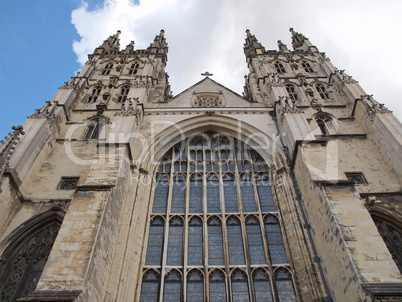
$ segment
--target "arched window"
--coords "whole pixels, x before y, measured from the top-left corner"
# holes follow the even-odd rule
[[[310,63],[303,61],[302,64],[302,66],[305,71],[305,72],[312,73],[314,72],[313,68],[311,67]]]
[[[139,66],[140,66],[138,62],[135,62],[131,64],[129,69],[128,74],[132,75],[136,75],[138,72]]]
[[[0,257],[6,260],[4,267],[0,272],[0,301],[15,301],[19,298],[25,297],[34,291],[38,283],[60,228],[64,213],[59,215],[58,212],[50,211],[33,218],[24,223],[24,226],[7,239],[8,246]],[[35,222],[42,219],[41,223]]]
[[[200,301],[204,301],[204,280],[202,272],[198,270],[194,269],[188,273],[187,278],[187,301],[193,301],[191,302]]]
[[[103,75],[109,75],[113,68],[113,63],[107,63],[101,73]]]
[[[168,302],[173,302],[182,301],[181,296],[182,298],[182,278],[181,273],[177,270],[170,270],[172,271],[168,272],[165,278],[164,298],[163,301]]]
[[[222,271],[218,270],[214,270],[210,273],[209,280],[209,290],[210,294],[209,299],[210,302],[219,302],[226,301],[226,290],[225,275]]]
[[[89,121],[86,132],[85,133],[84,139],[98,139],[101,131],[102,125],[101,121],[97,118]]]
[[[156,270],[150,269],[143,274],[143,275],[141,291],[141,302],[157,302],[158,300],[159,285],[160,279],[160,274]]]
[[[326,89],[323,84],[316,84],[315,87],[317,91],[322,99],[326,100],[330,99],[329,93],[326,90]]]
[[[120,103],[124,103],[127,99],[127,98],[130,88],[129,86],[122,86],[120,90],[120,95],[118,95],[118,102]]]
[[[294,292],[292,279],[291,275],[288,269],[280,267],[276,269],[275,274],[275,279],[277,291],[277,296],[278,294],[279,301],[296,301],[295,295]]]
[[[402,226],[398,223],[394,223],[390,221],[386,220],[380,216],[372,215],[375,224],[386,245],[400,272],[402,273]]]
[[[286,84],[285,87],[288,93],[291,100],[297,100],[299,99],[299,95],[298,94],[295,86],[291,84]]]
[[[92,88],[91,93],[88,98],[88,103],[95,103],[97,101],[98,97],[99,96],[102,89],[102,87],[100,86],[96,86]]]
[[[277,73],[285,73],[286,71],[282,63],[277,61],[277,62],[274,63],[274,67],[275,67]]]
[[[335,129],[333,118],[326,114],[317,114],[315,118],[315,119],[320,130],[323,135],[335,134],[336,132],[336,127]]]
[[[232,301],[236,302],[237,301],[242,302],[246,301],[250,301],[249,294],[248,284],[248,280],[247,276],[245,272],[239,269],[237,269],[232,272],[231,280],[232,294]]]
[[[276,289],[274,276],[271,280],[265,272],[272,272],[278,264],[289,267],[282,238],[280,223],[271,190],[268,165],[256,151],[243,142],[227,135],[213,132],[205,132],[186,139],[178,143],[165,153],[155,173],[152,212],[149,219],[148,244],[143,274],[151,269],[161,272],[170,272],[152,280],[158,280],[158,297],[164,297],[165,301],[179,301],[186,296],[188,301],[205,299],[209,293],[209,301],[220,301],[250,299],[256,297],[257,301],[264,301],[262,297],[266,294],[266,302],[279,294]],[[231,271],[230,275],[226,275],[225,270],[229,267]],[[141,301],[146,300],[141,293]],[[145,298],[149,295],[146,291]]]
[[[271,286],[269,280],[269,278],[267,273],[264,269],[258,268],[260,269],[256,269],[253,273],[253,281],[255,290],[255,294],[256,302],[273,302]]]

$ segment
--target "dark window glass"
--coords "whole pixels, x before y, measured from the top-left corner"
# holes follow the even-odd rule
[[[243,207],[245,212],[256,212],[257,210],[254,195],[253,184],[252,186],[251,180],[243,180],[241,184],[241,192],[243,203]]]
[[[271,260],[272,264],[280,264],[287,263],[286,256],[281,235],[280,227],[277,221],[273,217],[268,217],[265,222],[265,227],[266,235],[268,243]]]
[[[207,209],[209,213],[218,213],[220,212],[220,208],[219,187],[219,182],[214,180],[209,179],[208,181],[207,179]]]
[[[216,217],[213,217],[208,220],[208,253],[209,265],[224,265],[223,258],[223,250],[222,245],[223,247],[222,234],[222,229],[220,220]]]
[[[277,61],[274,65],[277,72],[278,73],[285,73],[286,71],[282,63],[278,62]]]
[[[242,302],[249,301],[248,286],[247,278],[246,274],[239,270],[236,270],[233,274],[231,279],[232,283],[232,292],[233,302],[237,301]]]
[[[174,179],[173,183],[172,192],[172,199],[171,212],[174,213],[184,213],[185,195],[185,183],[184,179],[180,177],[181,178],[178,178]]]
[[[315,86],[317,91],[322,99],[326,100],[330,98],[328,93],[325,88],[322,84],[318,84]]]
[[[188,274],[187,279],[187,301],[194,302],[203,302],[204,300],[204,291],[203,276],[201,272],[196,270],[193,270]]]
[[[152,270],[148,270],[144,275],[143,277],[141,291],[141,297],[140,301],[143,302],[156,302],[158,301],[159,289],[159,274]]]
[[[261,210],[264,212],[272,212],[276,211],[270,187],[268,180],[259,180],[258,182],[257,180],[257,185],[261,206]]]
[[[167,254],[167,265],[172,266],[181,266],[182,264],[183,237],[183,222],[181,218],[177,217],[173,217],[170,222],[169,225],[168,249]]]
[[[242,235],[241,230],[240,223],[238,219],[234,217],[230,217],[227,221],[228,244],[229,250],[229,255],[230,265],[244,265],[244,256]]]
[[[166,302],[176,302],[181,301],[181,297],[182,287],[181,277],[180,273],[175,270],[169,272],[165,278],[165,283],[164,296],[163,301]]]
[[[277,272],[276,279],[276,286],[278,293],[279,301],[296,301],[296,299],[294,291],[291,277],[289,273],[283,270],[279,270],[281,271]]]
[[[285,85],[285,87],[288,93],[291,100],[295,100],[299,99],[299,97],[295,86],[290,84],[286,84],[288,85]]]
[[[99,138],[100,130],[101,130],[101,126],[98,120],[94,120],[89,123],[85,137],[85,139],[95,139]]]
[[[255,293],[256,302],[271,302],[273,301],[271,288],[268,276],[267,275],[262,269],[258,269],[258,270],[254,272],[253,277]]]
[[[164,220],[160,217],[155,217],[151,222],[148,243],[146,261],[146,265],[161,265],[161,261],[163,245],[164,225]]]
[[[154,198],[153,207],[152,213],[166,213],[166,206],[168,194],[168,185],[169,185],[167,177],[159,177],[158,181],[156,183]]]
[[[210,298],[210,302],[219,302],[226,301],[226,290],[225,279],[224,274],[220,271],[215,270],[211,273],[209,278]]]
[[[202,253],[203,247],[203,233],[202,222],[200,218],[195,217],[191,219],[189,224],[188,237],[188,266],[199,266],[203,265],[203,251]]]
[[[227,213],[234,213],[238,212],[238,206],[235,181],[231,180],[226,180],[223,182],[224,188],[224,192],[225,208]]]
[[[192,213],[202,213],[202,180],[200,179],[196,179],[198,180],[190,181],[190,193],[189,208],[189,212]]]
[[[248,217],[246,224],[246,228],[249,248],[251,264],[253,265],[260,264],[265,264],[265,260],[263,242],[262,238],[261,231],[258,219],[255,217]]]

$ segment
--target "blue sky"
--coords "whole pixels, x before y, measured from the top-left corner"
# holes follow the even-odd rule
[[[243,50],[246,27],[250,29],[267,49],[277,49],[277,40],[281,40],[291,48],[289,26],[307,36],[313,44],[326,53],[337,68],[342,69],[359,81],[368,94],[374,94],[374,98],[388,107],[401,119],[402,109],[400,98],[402,94],[402,64],[392,52],[402,49],[402,39],[398,39],[402,25],[402,0],[389,0],[385,3],[374,0],[342,0],[334,1],[306,0],[302,1],[292,0],[275,1],[271,0],[143,0],[135,3],[131,0],[15,0],[3,2],[0,12],[1,49],[0,64],[0,139],[10,131],[12,125],[21,125],[34,110],[43,106],[70,77],[85,63],[87,55],[105,39],[120,28],[122,48],[133,39],[137,49],[147,48],[155,36],[163,27],[169,44],[168,64],[167,68],[173,93],[176,94],[203,78],[199,75],[207,70],[214,74],[214,80],[241,94],[243,87],[243,76],[247,71]]]

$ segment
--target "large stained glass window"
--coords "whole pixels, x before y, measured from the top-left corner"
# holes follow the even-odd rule
[[[288,262],[284,243],[280,216],[276,209],[271,187],[269,166],[256,151],[241,141],[227,135],[213,132],[207,132],[192,136],[174,146],[162,158],[154,178],[152,212],[149,220],[148,241],[141,290],[141,301],[204,301],[208,297],[210,301],[295,301],[296,297],[291,268]]]

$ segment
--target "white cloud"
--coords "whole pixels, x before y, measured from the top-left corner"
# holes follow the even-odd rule
[[[385,4],[374,0],[358,1],[340,0],[332,2],[313,0],[298,1],[220,0],[142,0],[137,6],[131,0],[105,0],[102,6],[89,10],[85,2],[72,13],[72,22],[81,37],[81,41],[75,41],[73,47],[81,64],[85,63],[87,56],[110,35],[121,29],[121,44],[123,48],[131,40],[135,40],[137,49],[147,48],[155,36],[163,27],[169,44],[168,65],[167,70],[170,76],[170,83],[175,95],[201,79],[200,73],[207,71],[214,73],[214,79],[240,94],[243,88],[244,76],[247,72],[243,48],[246,27],[250,29],[267,49],[277,49],[277,40],[281,40],[291,48],[289,26],[309,37],[311,42],[327,54],[336,67],[343,69],[359,81],[368,94],[374,94],[374,98],[388,107],[401,119],[402,111],[398,105],[398,99],[402,92],[402,77],[399,72],[402,67],[402,63],[394,53],[402,48],[399,30],[402,26],[402,3],[398,0],[389,0]]]

